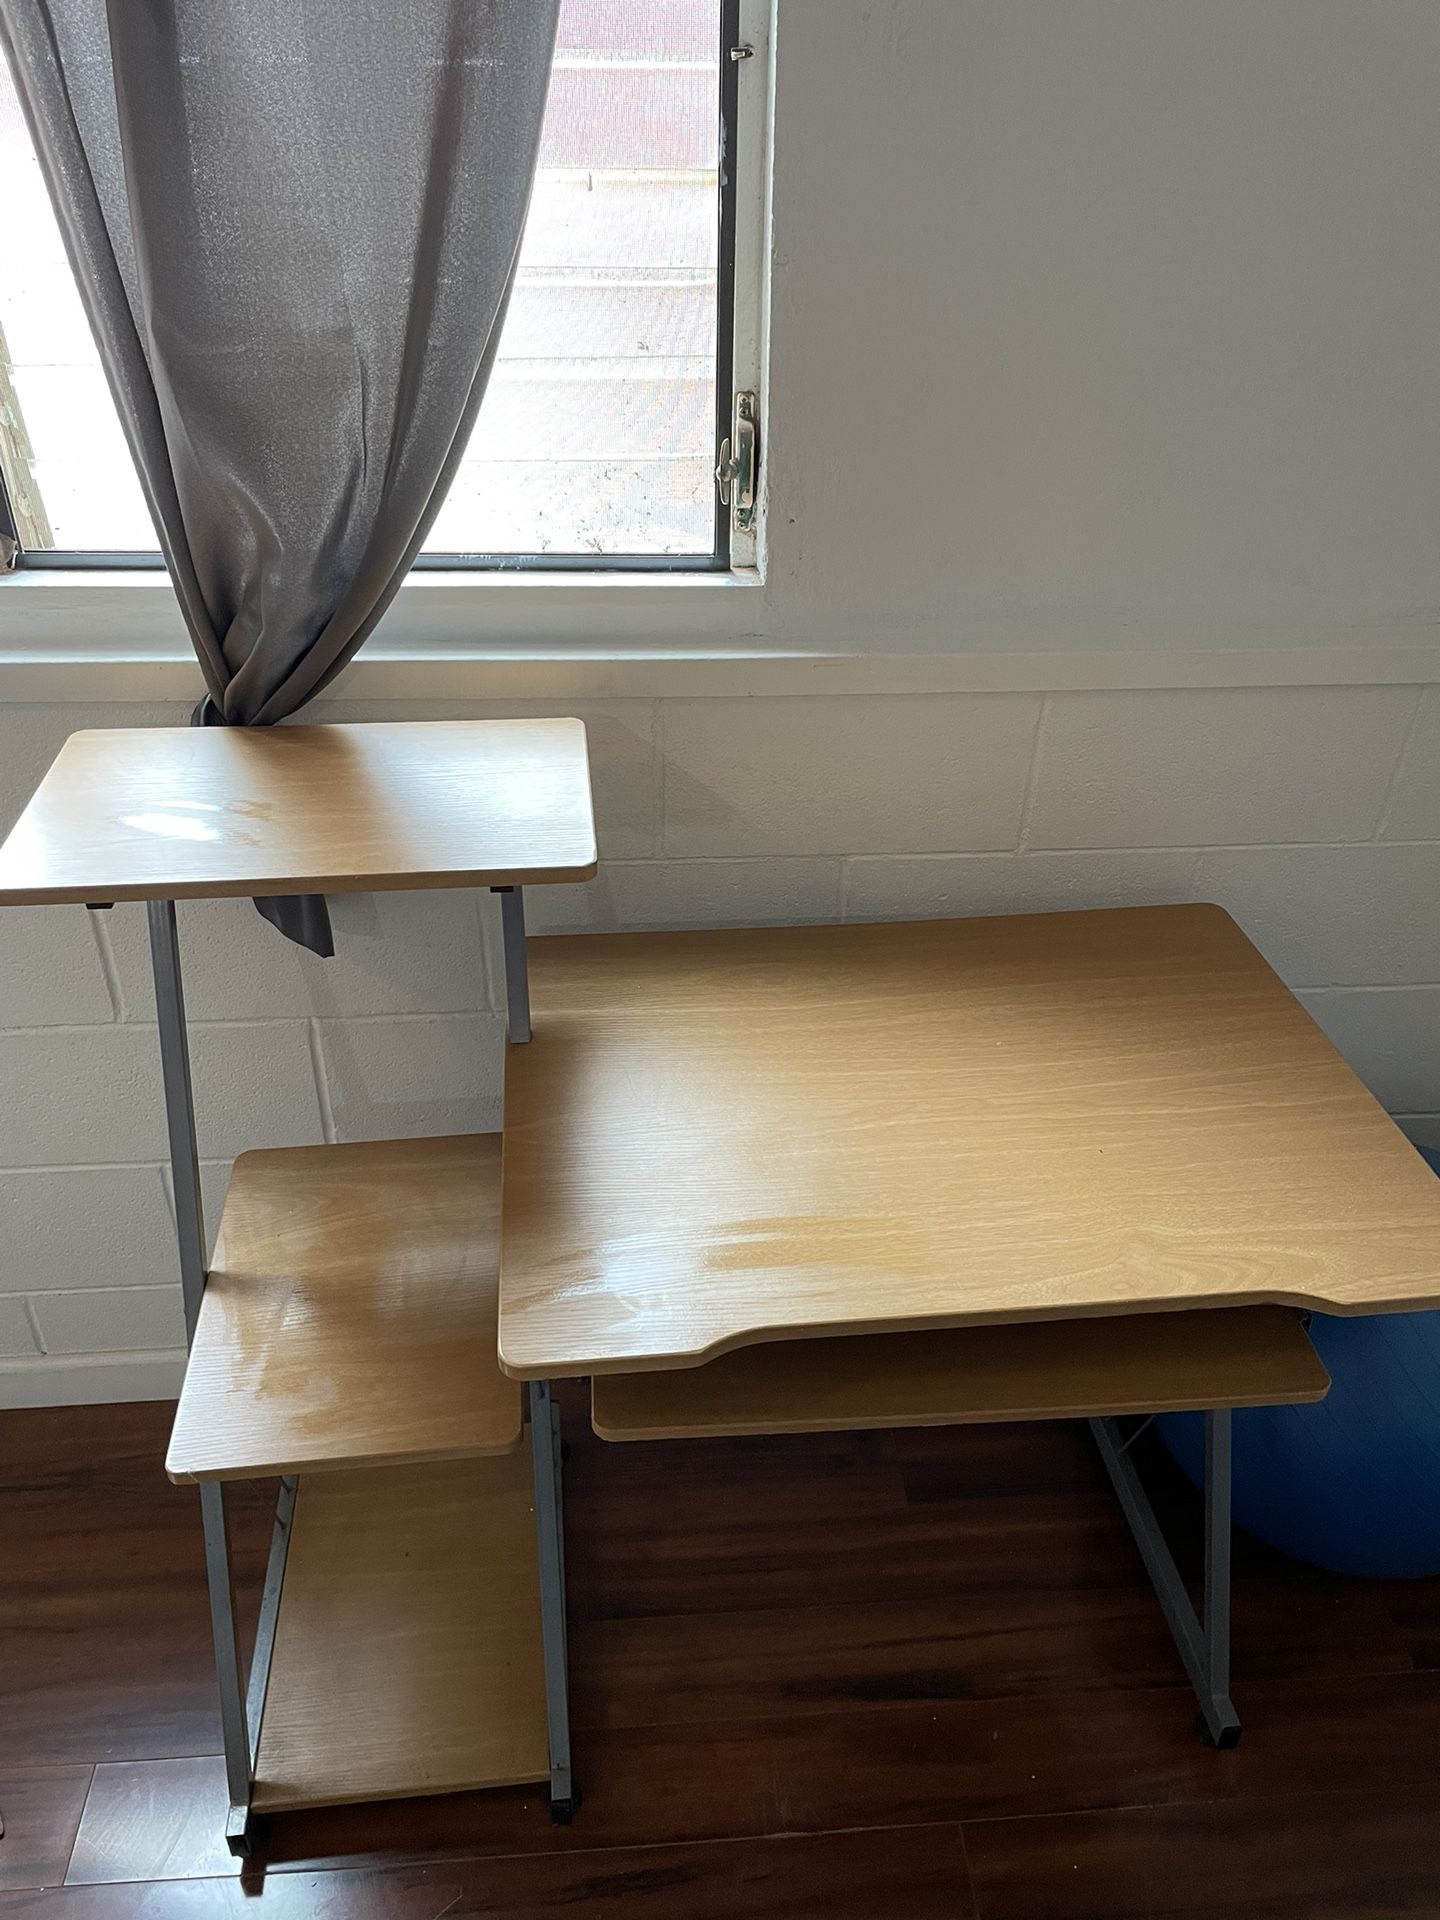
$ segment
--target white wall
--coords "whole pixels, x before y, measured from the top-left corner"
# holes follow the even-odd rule
[[[783,0],[777,57],[768,585],[736,615],[774,647],[989,656],[985,683],[1004,685],[1012,646],[1051,654],[1054,677],[997,694],[876,691],[708,697],[630,666],[627,699],[568,698],[548,669],[547,700],[483,706],[487,669],[446,668],[473,700],[376,704],[363,659],[320,713],[336,718],[572,709],[590,723],[604,866],[593,886],[532,895],[535,929],[982,912],[1206,897],[1232,909],[1395,1114],[1440,1139],[1440,687],[1365,672],[1366,648],[1408,632],[1419,656],[1440,642],[1440,133],[1432,107],[1440,34],[1434,0],[914,0]],[[0,926],[0,1400],[129,1396],[173,1387],[179,1329],[141,909],[5,911]],[[316,963],[280,942],[243,903],[181,907],[208,1197],[213,1207],[239,1147],[497,1125],[500,1045],[479,902],[456,893],[337,903],[338,960]],[[90,699],[0,705],[0,828],[74,727],[184,719],[184,704],[135,705],[136,677],[95,666],[60,678]],[[1079,690],[1062,663],[1095,649],[1124,650],[1137,685]],[[1344,647],[1349,685],[1284,684],[1317,646]],[[1195,651],[1235,664],[1235,685],[1169,686]],[[0,587],[0,639],[30,618],[34,584]],[[0,668],[0,697],[38,682]]]
[[[1218,644],[1254,645],[1440,606],[1440,7],[1424,0],[779,0],[770,452],[772,580],[785,634],[850,638],[885,649],[986,645],[1016,627],[1063,648],[1096,631],[1155,646],[1206,633]]]

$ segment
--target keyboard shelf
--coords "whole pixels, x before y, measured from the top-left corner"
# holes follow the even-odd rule
[[[1295,1311],[1279,1307],[1258,1307],[768,1343],[742,1348],[694,1369],[595,1376],[592,1419],[598,1435],[609,1440],[671,1439],[1072,1418],[1311,1401],[1323,1399],[1330,1380]]]

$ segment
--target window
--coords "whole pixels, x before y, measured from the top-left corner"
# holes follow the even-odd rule
[[[498,359],[466,454],[417,565],[455,567],[727,567],[729,515],[718,507],[714,475],[720,438],[729,432],[734,168],[721,188],[722,115],[734,125],[736,0],[563,0],[534,197]],[[160,565],[152,526],[114,410],[7,69],[0,58],[0,177],[6,181],[5,242],[0,267],[0,474],[22,565]]]

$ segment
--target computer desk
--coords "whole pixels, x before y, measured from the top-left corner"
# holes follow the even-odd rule
[[[1199,1698],[1206,1735],[1222,1746],[1239,1737],[1228,1677],[1230,1408],[1319,1399],[1328,1385],[1297,1309],[1352,1314],[1432,1306],[1440,1297],[1440,1184],[1233,921],[1217,907],[1189,906],[907,924],[542,939],[530,947],[534,1044],[508,1055],[502,1185],[500,1359],[507,1373],[533,1382],[590,1374],[596,1431],[615,1440],[1074,1416],[1089,1419]],[[1119,1418],[1182,1406],[1207,1410],[1205,1610],[1197,1615],[1136,1474]],[[563,1614],[563,1586],[541,1600]]]

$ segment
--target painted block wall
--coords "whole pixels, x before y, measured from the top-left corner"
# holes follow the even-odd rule
[[[531,932],[972,914],[1205,899],[1231,909],[1378,1096],[1415,1137],[1440,1141],[1440,689],[1392,686],[989,695],[702,698],[581,705],[594,761],[603,868],[590,885],[531,891]],[[80,908],[5,910],[0,929],[0,1404],[133,1397],[175,1390],[181,1337],[143,907],[93,915]],[[498,1127],[503,1038],[489,897],[455,892],[336,901],[337,958],[323,963],[283,943],[243,901],[180,906],[206,1199],[213,1222],[233,1155],[243,1148]],[[63,737],[81,725],[183,722],[183,708],[0,707],[0,824],[6,829]],[[332,720],[555,711],[535,704],[361,705],[337,701],[318,710]]]

